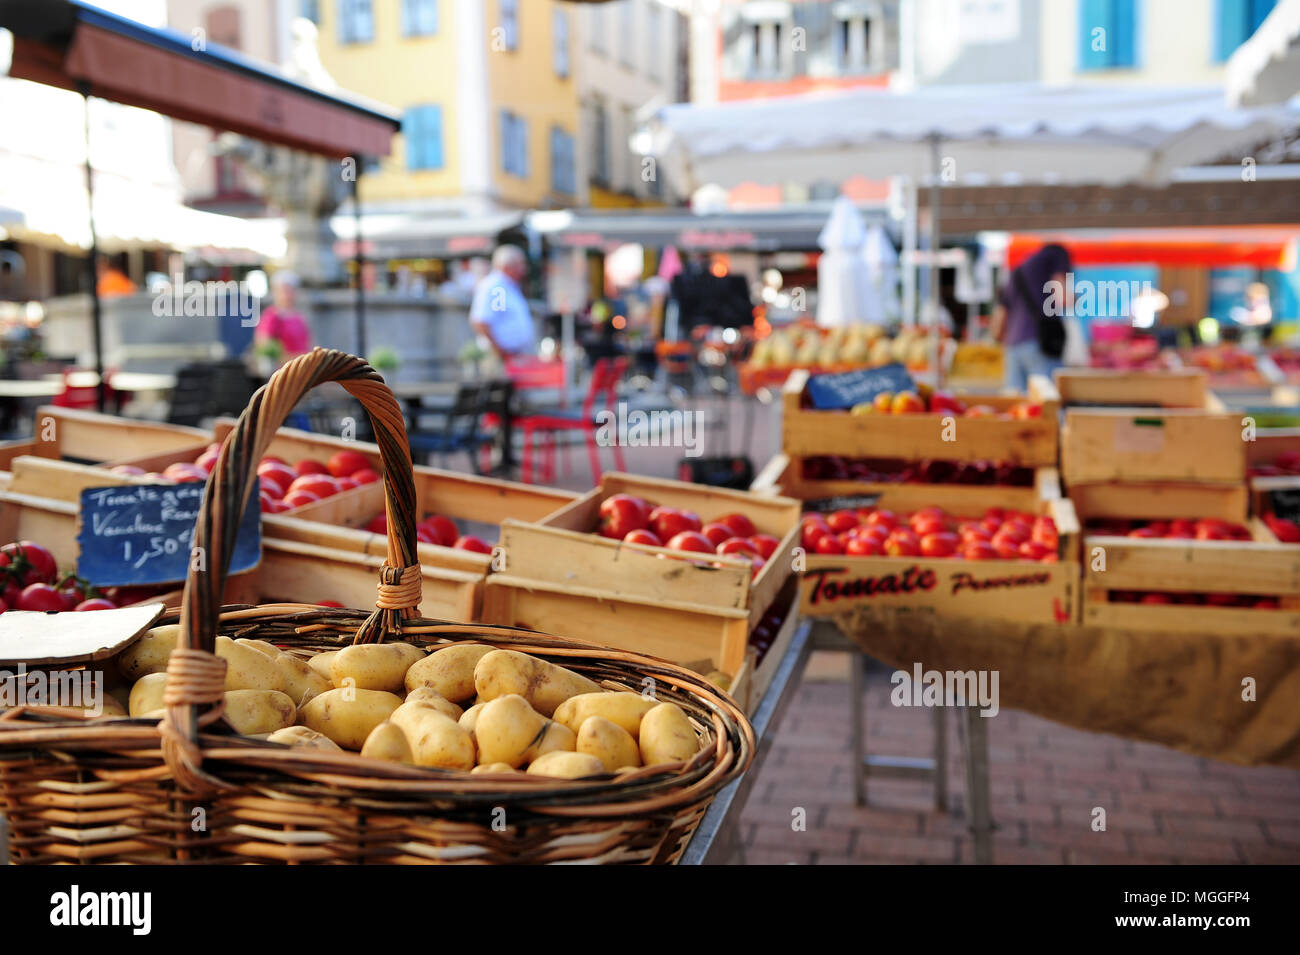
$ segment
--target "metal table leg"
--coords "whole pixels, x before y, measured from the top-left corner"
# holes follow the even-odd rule
[[[978,707],[969,706],[964,708],[966,756],[965,760],[969,827],[973,838],[975,863],[979,865],[992,865],[992,833],[994,828],[991,813],[990,780],[987,724]]]

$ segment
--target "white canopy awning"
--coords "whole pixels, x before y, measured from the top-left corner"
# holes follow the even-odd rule
[[[1300,92],[1300,0],[1280,0],[1252,36],[1232,54],[1226,67],[1226,84],[1229,101],[1235,105],[1253,105],[1285,102]]]
[[[837,181],[858,175],[876,179],[900,174],[918,181],[933,173],[937,142],[945,183],[974,185],[1026,181],[1109,183],[1165,181],[1176,168],[1231,155],[1300,126],[1300,112],[1285,106],[1234,109],[1227,107],[1222,90],[1115,87],[1053,87],[1019,84],[929,87],[903,93],[874,88],[702,106],[676,105],[662,108],[651,125],[651,148],[666,175],[687,193],[707,183],[730,187],[744,182]]]

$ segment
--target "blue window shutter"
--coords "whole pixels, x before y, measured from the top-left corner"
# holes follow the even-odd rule
[[[1114,41],[1111,28],[1110,7],[1108,0],[1080,0],[1079,5],[1080,16],[1079,29],[1079,70],[1102,69],[1109,65],[1110,59],[1109,52]],[[1098,28],[1104,29],[1106,33],[1106,50],[1094,50],[1093,45],[1093,32]]]
[[[1249,0],[1250,12],[1250,17],[1247,27],[1248,32],[1244,39],[1248,39],[1269,15],[1276,4],[1276,0]]]
[[[1215,0],[1215,33],[1214,56],[1215,62],[1224,62],[1243,40],[1244,14],[1244,7],[1247,0]]]
[[[1108,37],[1110,52],[1110,67],[1131,67],[1136,65],[1137,31],[1137,21],[1135,5],[1136,0],[1111,0],[1111,29]]]

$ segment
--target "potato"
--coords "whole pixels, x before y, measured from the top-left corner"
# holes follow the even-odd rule
[[[400,727],[390,721],[384,721],[374,728],[367,738],[361,750],[363,757],[399,762],[414,765],[415,761],[407,737]]]
[[[240,645],[245,646],[263,653],[274,660],[281,654],[281,650],[268,642],[264,641],[246,638],[238,638],[234,642]]]
[[[100,702],[100,712],[99,716],[107,718],[124,718],[129,715],[126,707],[114,696],[104,693]]]
[[[325,651],[316,654],[309,658],[307,662],[309,667],[324,678],[331,681],[332,687],[331,672],[331,665],[334,658],[340,651]]]
[[[217,656],[227,661],[226,691],[246,689],[257,690],[274,690],[282,692],[286,689],[286,681],[281,671],[267,655],[246,645],[236,643],[228,637],[217,637],[215,651]]]
[[[724,691],[728,691],[731,683],[732,677],[723,671],[715,670],[705,674],[705,679],[712,683]]]
[[[353,645],[337,652],[330,665],[331,680],[336,688],[348,685],[344,682],[351,679],[355,688],[386,691],[396,693],[403,690],[405,674],[412,664],[426,656],[422,649],[405,643]]]
[[[311,668],[307,661],[301,658],[282,652],[273,658],[285,681],[285,692],[294,700],[296,705],[300,705],[312,696],[330,689],[332,685],[329,680]]]
[[[314,697],[299,709],[299,720],[308,727],[325,735],[342,747],[359,751],[376,725],[384,721],[402,704],[400,699],[392,693],[373,690],[348,688],[328,690]]]
[[[625,692],[602,692],[582,694],[567,701],[555,711],[555,718],[576,733],[590,716],[602,716],[624,729],[634,739],[638,738],[640,722],[645,713],[657,705],[657,701],[645,698],[637,693]]]
[[[640,765],[641,761],[637,743],[628,732],[616,724],[601,716],[590,716],[583,722],[576,739],[576,751],[598,757],[608,772],[613,772],[625,767],[635,767]]]
[[[302,725],[293,725],[273,732],[267,737],[268,741],[298,748],[319,749],[329,751],[341,751],[340,747],[333,741],[323,734]]]
[[[544,755],[532,763],[527,770],[527,774],[542,775],[552,777],[572,779],[603,774],[606,770],[600,759],[588,754],[563,751],[555,751]]]
[[[454,720],[429,703],[406,702],[391,714],[390,720],[404,732],[409,743],[415,765],[440,768],[470,770],[476,763],[476,752],[474,738]]]
[[[478,717],[485,705],[481,702],[472,706],[464,712],[458,720],[458,723],[469,732],[474,734]]]
[[[405,697],[405,702],[427,702],[454,720],[459,720],[463,713],[462,709],[430,687],[419,687],[408,692]]]
[[[408,692],[422,686],[430,687],[446,699],[458,703],[475,696],[474,669],[480,659],[494,649],[490,646],[478,645],[455,645],[437,650],[412,665],[406,674],[405,683]]]
[[[531,762],[549,752],[562,751],[573,752],[576,748],[576,735],[567,727],[555,721],[547,721],[546,725],[537,741],[527,748],[524,755],[525,761]]]
[[[180,625],[172,624],[157,627],[150,629],[117,656],[118,669],[127,680],[135,681],[148,674],[165,672],[172,651],[176,648],[180,633]]]
[[[666,702],[656,706],[647,713],[642,720],[639,744],[642,761],[646,766],[689,760],[700,750],[700,742],[684,711],[675,704]]]
[[[151,673],[143,676],[135,683],[131,690],[129,700],[129,713],[131,717],[139,717],[163,708],[163,696],[167,678],[165,673]]]
[[[238,733],[248,736],[271,733],[294,724],[296,717],[296,705],[287,694],[274,690],[239,689],[224,692],[224,717]]]
[[[601,688],[592,681],[569,670],[523,653],[507,650],[492,650],[478,661],[474,671],[475,688],[482,699],[488,701],[511,694],[521,694],[536,712],[549,717],[562,702],[579,694],[599,692]]]
[[[490,763],[477,766],[471,770],[471,774],[504,773],[519,774],[520,771],[512,767],[505,763]]]
[[[526,761],[528,748],[541,740],[549,721],[532,709],[524,698],[517,694],[510,694],[485,703],[478,714],[474,729],[474,736],[479,749],[480,761],[484,763],[502,762],[516,768]]]

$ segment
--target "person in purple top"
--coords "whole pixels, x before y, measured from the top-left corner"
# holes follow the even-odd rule
[[[1063,317],[1058,306],[1072,304],[1063,300],[1067,274],[1071,267],[1069,253],[1062,245],[1048,243],[1014,269],[999,293],[991,328],[993,336],[1004,345],[1004,366],[1006,386],[1024,393],[1030,375],[1041,374],[1051,377],[1055,369],[1061,367],[1065,341]]]

